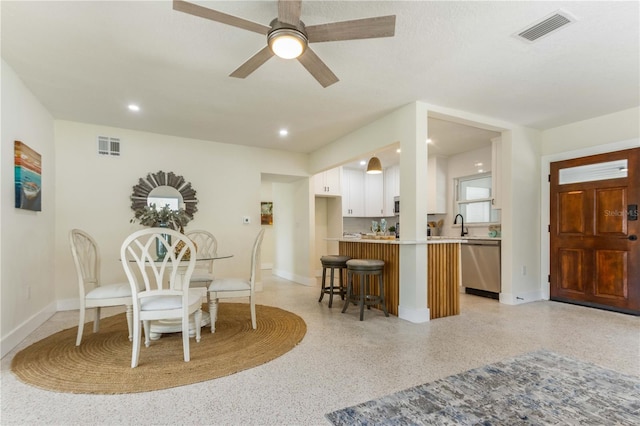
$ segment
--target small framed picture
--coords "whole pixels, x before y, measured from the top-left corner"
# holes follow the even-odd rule
[[[261,224],[264,225],[273,225],[273,202],[261,202]]]
[[[21,141],[14,141],[14,162],[15,184],[15,207],[17,208],[35,211],[41,211],[41,155]]]

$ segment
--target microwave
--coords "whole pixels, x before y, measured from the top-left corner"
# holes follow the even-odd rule
[[[395,215],[399,215],[400,213],[400,203],[399,196],[395,197],[394,198],[394,213]]]

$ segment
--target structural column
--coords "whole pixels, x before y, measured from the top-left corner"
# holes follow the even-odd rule
[[[401,110],[403,126],[400,135],[400,201],[401,205],[400,226],[400,240],[422,241],[426,240],[427,204],[427,130],[427,117],[428,113],[426,104],[417,102],[406,106]],[[398,317],[413,322],[425,322],[430,320],[430,314],[427,305],[427,244],[406,244],[400,246],[400,287]]]

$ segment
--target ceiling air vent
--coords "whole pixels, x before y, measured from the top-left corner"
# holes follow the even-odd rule
[[[567,13],[563,11],[556,11],[551,15],[546,17],[532,25],[531,25],[515,34],[513,34],[523,41],[534,42],[545,36],[550,34],[569,24],[575,22],[575,19]]]
[[[120,156],[120,140],[119,138],[103,136],[98,136],[98,155],[115,156]]]

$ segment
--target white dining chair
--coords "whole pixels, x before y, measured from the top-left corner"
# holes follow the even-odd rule
[[[128,282],[103,284],[100,278],[101,265],[99,248],[95,240],[86,232],[79,229],[72,229],[69,234],[69,240],[77,276],[79,289],[79,321],[76,342],[76,346],[80,345],[82,340],[87,309],[95,308],[93,332],[98,332],[102,307],[126,306],[126,314],[129,340],[132,340],[132,303],[131,290]]]
[[[215,333],[215,323],[217,316],[219,299],[226,298],[249,297],[249,301],[252,325],[253,330],[257,328],[255,308],[255,283],[257,272],[260,250],[261,245],[264,233],[264,228],[262,228],[255,239],[253,246],[251,258],[251,266],[250,273],[248,278],[225,278],[215,279],[210,285],[208,289],[209,310],[211,318],[211,332]]]
[[[186,235],[196,244],[196,259],[202,259],[206,258],[211,260],[198,260],[194,272],[191,277],[191,287],[206,287],[214,280],[213,271],[213,258],[217,253],[217,248],[218,244],[216,239],[213,234],[205,230],[194,230],[186,233]]]
[[[185,256],[186,252],[195,253],[195,245],[186,235],[168,228],[149,228],[135,232],[127,237],[121,246],[121,260],[128,279],[132,293],[133,309],[133,342],[131,368],[138,366],[141,341],[141,322],[144,326],[145,338],[145,346],[150,347],[150,321],[177,319],[181,321],[184,361],[190,361],[189,340],[189,316],[194,315],[195,335],[196,341],[199,343],[201,335],[200,331],[202,316],[201,292],[197,289],[190,289],[189,285],[196,261],[195,256]],[[157,241],[166,248],[167,254],[163,259],[157,259],[156,246]],[[176,250],[176,246],[181,242],[182,249]]]

